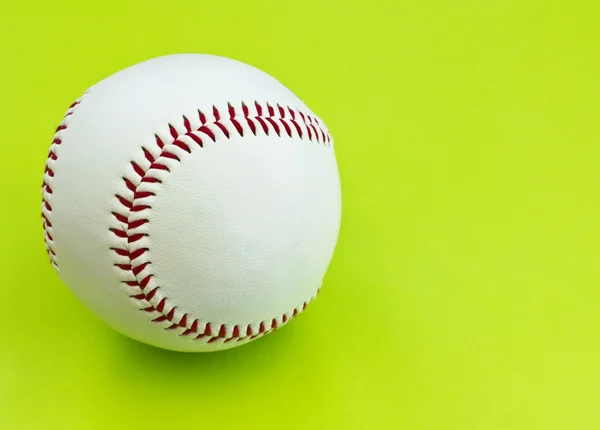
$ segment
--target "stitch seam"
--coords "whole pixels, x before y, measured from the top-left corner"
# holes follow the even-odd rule
[[[49,149],[48,155],[45,166],[42,187],[42,209],[41,214],[43,226],[45,246],[50,262],[57,271],[60,272],[54,247],[53,227],[51,222],[52,212],[53,209],[51,203],[53,191],[51,184],[55,175],[54,169],[54,165],[58,158],[57,152],[58,148],[62,143],[62,139],[64,132],[68,127],[68,120],[73,114],[77,105],[81,103],[82,96],[71,104],[68,109],[62,120],[56,129],[52,143]]]
[[[229,326],[205,321],[182,312],[163,294],[161,287],[155,284],[150,262],[146,257],[147,247],[139,247],[135,244],[150,234],[145,231],[149,221],[145,215],[152,208],[146,200],[155,195],[151,184],[162,184],[161,175],[169,173],[169,160],[181,161],[181,157],[191,153],[195,146],[202,148],[209,142],[230,139],[233,134],[244,136],[244,123],[253,134],[263,133],[268,136],[273,132],[280,136],[285,133],[289,138],[294,136],[330,146],[332,138],[318,119],[290,107],[263,105],[255,100],[253,111],[244,102],[237,108],[228,103],[226,116],[214,105],[211,119],[203,112],[198,110],[199,127],[192,129],[189,119],[183,115],[182,120],[185,132],[179,133],[174,125],[169,124],[170,142],[166,143],[155,134],[155,148],[142,147],[143,158],[130,163],[137,177],[123,177],[130,196],[115,195],[122,209],[112,214],[119,223],[121,228],[114,227],[109,230],[121,241],[121,246],[112,248],[120,262],[114,264],[124,277],[123,283],[130,291],[130,296],[142,311],[153,315],[152,322],[164,324],[164,330],[177,330],[180,336],[191,336],[193,340],[207,343],[222,342],[220,343],[248,341],[277,329],[304,310],[313,297],[283,315],[255,324]]]

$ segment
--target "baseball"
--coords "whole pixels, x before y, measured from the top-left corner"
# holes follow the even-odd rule
[[[318,294],[336,248],[341,220],[341,189],[333,141],[326,124],[283,84],[262,70],[230,58],[199,54],[176,54],[150,59],[119,71],[88,88],[69,108],[54,134],[44,172],[42,213],[45,242],[51,263],[62,281],[87,308],[115,330],[138,341],[168,350],[196,352],[221,350],[243,345],[278,329],[300,314]]]

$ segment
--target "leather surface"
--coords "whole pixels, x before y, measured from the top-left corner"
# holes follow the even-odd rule
[[[259,128],[255,136],[244,123],[244,137],[240,137],[229,123],[230,138],[214,127],[216,142],[206,138],[203,147],[195,146],[190,153],[179,151],[179,160],[167,160],[170,172],[159,172],[162,182],[147,185],[156,194],[146,199],[151,208],[144,213],[149,222],[141,228],[146,235],[135,245],[145,247],[153,284],[183,313],[204,323],[225,325],[230,336],[234,327],[257,326],[276,317],[280,326],[292,316],[292,312],[317,294],[335,248],[341,218],[341,190],[333,146],[286,134],[265,133]],[[62,145],[57,146],[51,197],[53,246],[61,279],[87,307],[112,327],[130,337],[163,348],[185,351],[203,351],[226,348],[240,344],[196,340],[152,321],[157,315],[141,311],[139,302],[129,297],[132,290],[123,283],[123,270],[114,265],[121,261],[110,248],[119,246],[119,239],[109,229],[116,224],[112,212],[124,209],[115,196],[130,193],[122,178],[135,176],[131,161],[145,162],[143,149],[160,152],[154,136],[170,142],[173,129],[185,134],[184,116],[194,129],[200,123],[198,110],[211,117],[214,106],[226,114],[229,105],[260,103],[285,106],[315,116],[308,107],[275,78],[251,66],[226,58],[194,54],[180,54],[153,59],[120,71],[91,87],[65,122],[68,128],[61,132]]]

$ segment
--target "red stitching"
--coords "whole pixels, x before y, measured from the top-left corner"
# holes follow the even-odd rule
[[[52,213],[52,207],[49,201],[50,197],[53,193],[53,189],[51,188],[50,184],[55,175],[54,169],[52,167],[58,158],[56,151],[58,146],[62,144],[62,134],[68,128],[67,119],[73,114],[76,107],[81,102],[80,98],[70,105],[61,122],[56,129],[48,154],[48,157],[45,165],[45,169],[42,187],[42,211],[41,215],[43,224],[44,237],[46,248],[51,263],[57,271],[59,268],[56,259],[56,254],[53,248],[54,242],[54,238],[51,232],[52,228],[52,224],[50,220]]]
[[[204,148],[205,140],[229,139],[236,134],[242,137],[248,128],[255,136],[261,130],[267,135],[273,132],[314,142],[329,146],[333,140],[323,125],[318,119],[290,107],[274,106],[254,101],[255,113],[243,101],[237,108],[228,102],[225,116],[215,105],[210,120],[203,111],[198,110],[199,127],[194,131],[188,117],[182,116],[184,133],[180,133],[174,125],[168,124],[171,140],[167,143],[155,134],[155,142],[160,152],[156,157],[145,147],[141,148],[144,163],[131,161],[131,166],[137,177],[122,177],[130,194],[129,198],[116,194],[121,210],[112,213],[116,224],[109,229],[117,238],[123,241],[122,246],[110,249],[119,260],[115,267],[130,278],[121,282],[133,290],[129,296],[139,303],[141,311],[158,314],[151,321],[157,323],[165,323],[165,329],[179,329],[179,336],[193,336],[193,340],[201,340],[207,343],[251,340],[275,330],[302,312],[313,297],[283,315],[258,324],[235,325],[229,331],[227,325],[204,322],[185,313],[181,314],[162,293],[161,287],[152,285],[153,274],[148,272],[152,262],[142,260],[149,248],[134,244],[149,235],[135,231],[149,222],[145,217],[140,218],[138,214],[152,208],[143,201],[155,194],[138,188],[145,183],[163,183],[153,175],[157,170],[169,172],[168,160],[180,161],[179,154],[192,152],[192,146],[184,141],[186,137],[200,147]],[[66,119],[73,114],[74,108],[81,102],[78,100],[72,104],[57,128],[49,153],[44,176],[42,214],[46,245],[51,262],[57,270],[56,255],[52,247],[54,239],[51,233],[51,221],[52,207],[47,198],[53,191],[49,184],[55,173],[51,166],[57,160],[56,147],[62,144],[61,133],[67,129]]]
[[[255,112],[251,112],[247,105],[242,103],[237,107],[228,102],[226,111],[222,111],[216,107],[212,108],[211,117],[198,109],[199,125],[194,131],[187,117],[182,117],[185,133],[177,133],[175,125],[169,124],[169,134],[173,141],[165,142],[156,135],[156,141],[160,154],[155,158],[148,149],[142,147],[142,155],[150,164],[145,170],[142,163],[130,162],[138,178],[124,179],[131,194],[131,198],[115,195],[122,207],[120,213],[112,213],[122,226],[109,229],[119,238],[127,242],[120,248],[114,250],[123,262],[115,266],[131,279],[121,281],[136,290],[129,296],[139,303],[142,311],[157,314],[151,321],[165,324],[165,330],[179,330],[179,336],[194,336],[193,340],[201,340],[207,343],[250,340],[275,330],[302,312],[312,298],[289,312],[255,326],[249,324],[242,327],[235,325],[228,330],[227,325],[201,321],[185,313],[181,314],[169,302],[168,297],[163,295],[161,287],[152,284],[152,275],[149,271],[150,261],[136,261],[144,256],[149,249],[145,247],[136,248],[134,244],[146,235],[133,231],[149,222],[146,218],[140,219],[138,213],[152,208],[143,200],[155,194],[151,192],[139,190],[140,184],[161,181],[151,176],[154,170],[169,171],[168,165],[169,159],[180,161],[180,154],[192,152],[191,141],[203,149],[205,137],[215,142],[219,139],[229,139],[236,134],[243,137],[245,123],[253,134],[257,134],[256,122],[267,136],[273,131],[279,135],[296,136],[326,145],[330,143],[329,135],[322,124],[315,118],[291,107],[275,106],[254,102]],[[135,219],[128,219],[133,212]]]

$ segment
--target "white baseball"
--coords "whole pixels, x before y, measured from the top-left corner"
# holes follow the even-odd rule
[[[299,314],[318,293],[336,247],[341,219],[341,190],[333,142],[326,126],[302,101],[276,79],[255,67],[228,58],[197,54],[179,54],[155,58],[121,70],[91,87],[71,106],[57,130],[49,154],[44,177],[42,208],[47,251],[61,279],[84,305],[115,330],[146,344],[177,351],[213,351],[245,344],[280,327]]]

